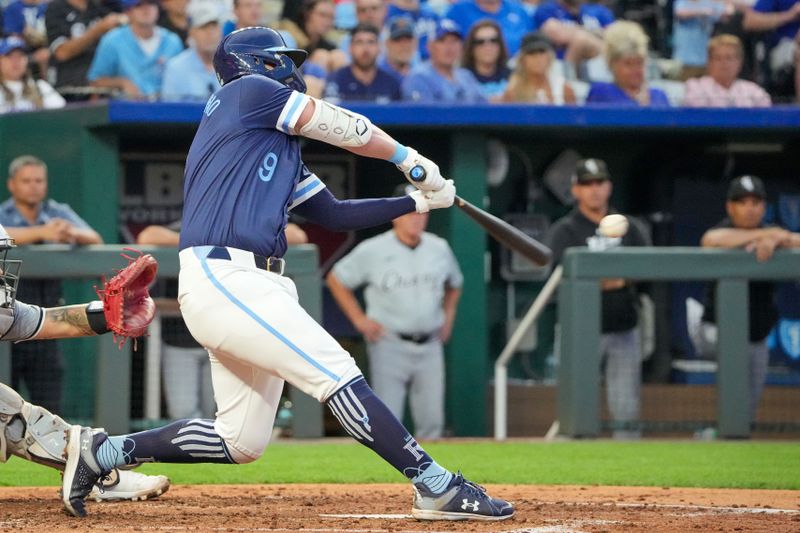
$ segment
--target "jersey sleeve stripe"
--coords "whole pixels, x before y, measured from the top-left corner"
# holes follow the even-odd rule
[[[292,134],[292,130],[297,122],[308,100],[308,97],[296,91],[293,91],[283,108],[279,116],[275,127],[280,131],[287,134]]]
[[[299,183],[298,184],[293,195],[293,199],[289,209],[292,209],[301,204],[325,188],[325,185],[316,175],[312,174],[312,175]]]

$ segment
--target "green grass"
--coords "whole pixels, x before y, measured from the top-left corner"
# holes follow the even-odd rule
[[[785,489],[800,489],[800,443],[726,442],[648,442],[622,443],[603,441],[540,443],[515,442],[499,444],[487,440],[425,444],[425,448],[444,466],[454,469],[461,468],[467,477],[483,483],[664,486]],[[403,478],[369,450],[357,444],[336,441],[331,443],[296,443],[285,441],[271,445],[259,461],[245,465],[143,465],[141,472],[166,474],[177,484],[234,483],[340,483],[403,482]],[[0,485],[11,486],[57,485],[60,481],[54,470],[13,458],[6,465],[0,465]]]

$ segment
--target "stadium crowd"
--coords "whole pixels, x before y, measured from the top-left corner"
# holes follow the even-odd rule
[[[310,58],[302,67],[311,95],[337,101],[499,103],[510,102],[554,105],[611,103],[632,106],[668,106],[761,107],[798,101],[800,50],[800,0],[677,0],[665,3],[565,0],[1,0],[3,37],[0,43],[0,112],[62,107],[70,102],[109,97],[154,101],[203,101],[218,88],[211,62],[220,37],[242,27],[265,24],[280,30],[288,46],[307,49]]]

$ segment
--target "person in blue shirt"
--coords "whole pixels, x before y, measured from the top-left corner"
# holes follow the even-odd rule
[[[766,44],[768,48],[768,60],[767,64],[771,77],[770,84],[783,96],[794,95],[796,101],[800,103],[800,46],[797,42],[800,38],[800,0],[757,0],[751,9],[746,10],[743,22],[744,29],[751,32],[766,32]]]
[[[407,101],[431,103],[440,102],[465,103],[482,103],[486,101],[480,84],[471,72],[458,66],[462,58],[463,38],[460,27],[454,22],[448,19],[442,19],[428,40],[428,48],[430,55],[430,60],[416,67],[407,75],[402,84],[403,99]]]
[[[480,84],[484,95],[491,101],[499,101],[503,94],[508,84],[511,72],[508,66],[508,53],[502,37],[502,30],[496,22],[490,19],[485,19],[474,24],[467,35],[464,50],[463,66],[472,73]]]
[[[203,2],[192,7],[190,14],[190,26],[189,33],[191,46],[168,61],[165,68],[161,91],[161,100],[184,101],[206,101],[220,86],[213,68],[213,55],[222,37],[219,21],[219,13],[215,3]]]
[[[451,6],[447,13],[446,17],[455,21],[465,32],[469,32],[472,27],[476,22],[487,19],[493,20],[500,26],[509,55],[514,56],[519,49],[522,37],[532,29],[532,22],[519,0],[461,0]]]
[[[233,12],[236,20],[229,20],[225,22],[222,29],[223,35],[227,35],[235,30],[247,27],[256,26],[262,23],[263,15],[263,9],[261,0],[233,0]]]
[[[707,51],[708,43],[715,25],[724,14],[726,4],[721,0],[677,0],[674,4],[673,51],[673,58],[681,62],[682,66],[681,78],[684,81],[690,78],[704,75],[708,55]]]
[[[130,24],[113,30],[101,38],[87,76],[92,86],[121,90],[127,97],[152,99],[156,98],[161,88],[164,68],[168,60],[183,51],[183,43],[177,35],[157,25],[158,7],[154,0],[122,0]]]
[[[84,499],[98,479],[116,466],[146,461],[184,463],[248,463],[260,458],[268,444],[285,381],[327,405],[349,435],[379,455],[413,484],[412,517],[425,520],[502,520],[514,516],[514,505],[489,496],[483,488],[444,468],[428,454],[371,389],[352,357],[299,305],[295,284],[282,274],[287,243],[284,230],[290,211],[330,229],[347,231],[384,223],[408,213],[451,207],[455,197],[455,185],[442,177],[437,165],[411,148],[400,144],[364,116],[304,94],[305,84],[297,68],[308,57],[306,51],[286,48],[280,33],[268,28],[245,28],[224,37],[213,61],[223,87],[208,100],[187,157],[185,175],[183,221],[180,237],[179,303],[185,323],[196,340],[210,352],[214,393],[218,406],[216,419],[183,419],[152,430],[117,437],[77,426],[70,430],[62,488],[65,510],[78,517],[86,514]],[[406,196],[339,201],[302,161],[302,136],[363,156],[393,162],[417,189]]]
[[[39,158],[29,155],[20,155],[10,163],[7,184],[11,197],[0,205],[0,222],[17,245],[40,244],[102,244],[103,240],[69,205],[48,198],[48,182],[47,165]],[[61,409],[62,382],[63,374],[62,356],[58,343],[52,340],[12,344],[12,387],[18,389],[24,381],[33,402],[43,405],[47,409],[57,411]],[[19,282],[18,294],[25,302],[46,307],[59,306],[63,295],[61,279],[31,279]]]
[[[437,14],[425,4],[421,3],[420,0],[389,0],[386,19],[389,20],[395,17],[407,17],[414,21],[414,30],[418,43],[419,60],[427,60],[429,56],[427,44],[428,38],[432,31],[435,31],[436,26],[441,17]]]
[[[611,83],[599,82],[593,83],[586,100],[586,104],[612,104],[624,106],[645,106],[658,107],[669,106],[668,98],[662,90],[648,87],[645,76],[649,39],[639,24],[628,21],[616,21],[605,30],[606,57],[615,82]]]
[[[401,98],[400,83],[396,77],[377,66],[377,60],[380,52],[379,37],[379,29],[374,26],[359,23],[350,33],[350,46],[349,51],[352,58],[351,64],[333,72],[328,77],[324,94],[326,100],[336,103],[343,101],[369,101],[377,103],[387,103]]]
[[[418,40],[414,32],[414,21],[408,17],[399,16],[391,19],[387,22],[388,33],[384,42],[384,52],[378,63],[379,67],[396,76],[401,82],[418,61]]]
[[[614,21],[614,16],[608,8],[581,0],[550,0],[537,8],[532,20],[533,29],[545,35],[553,44],[558,58],[565,60],[571,78],[578,72],[583,62],[598,56],[603,52],[602,36],[604,28]]]

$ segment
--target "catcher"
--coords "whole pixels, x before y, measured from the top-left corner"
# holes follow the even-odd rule
[[[111,332],[123,342],[128,336],[133,338],[143,335],[154,314],[155,308],[147,288],[154,278],[157,270],[157,263],[151,255],[142,255],[136,259],[128,257],[130,264],[110,280],[98,292],[101,300],[83,304],[51,308],[43,308],[15,300],[21,260],[7,260],[7,253],[15,244],[0,224],[0,339],[15,342],[32,340],[92,336]],[[16,391],[0,382],[0,462],[6,462],[11,455],[58,469],[64,470],[66,437],[71,426],[62,419],[43,408],[25,401]],[[126,470],[115,470],[98,482],[90,496],[96,501],[129,500],[144,500],[158,496],[168,490],[170,482],[165,476],[149,476]]]

